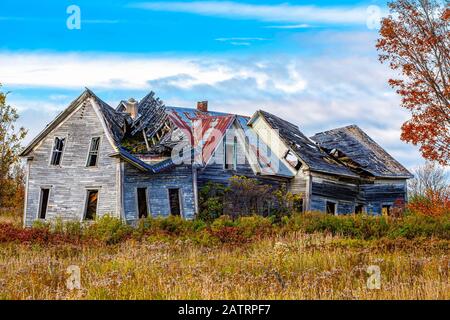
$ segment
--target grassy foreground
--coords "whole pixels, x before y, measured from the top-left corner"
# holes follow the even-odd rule
[[[392,239],[385,238],[369,240],[345,238],[322,233],[306,233],[302,231],[293,231],[281,234],[271,234],[245,244],[225,243],[207,245],[185,238],[154,238],[144,241],[131,238],[109,245],[99,242],[58,242],[51,244],[36,242],[27,243],[9,242],[0,243],[0,299],[450,299],[449,272],[449,240],[436,238]],[[381,289],[369,289],[366,284],[369,276],[366,269],[371,265],[379,266],[381,273]],[[79,266],[81,274],[81,288],[69,290],[65,284],[70,275],[66,269],[72,265]]]

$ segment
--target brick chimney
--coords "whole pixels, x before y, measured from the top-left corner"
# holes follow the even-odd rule
[[[136,119],[138,115],[138,103],[135,99],[131,98],[127,101],[126,105],[127,105],[126,109],[126,113],[130,114],[130,115],[132,119]]]
[[[201,101],[197,102],[197,110],[203,112],[208,112],[208,101]]]

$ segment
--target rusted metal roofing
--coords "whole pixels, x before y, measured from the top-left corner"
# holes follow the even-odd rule
[[[229,114],[224,114],[216,112],[204,112],[193,109],[171,107],[166,110],[170,120],[180,129],[182,130],[188,138],[191,145],[196,151],[195,153],[196,159],[204,164],[208,162],[222,138],[235,120],[236,116]]]
[[[356,124],[315,134],[311,139],[315,141],[323,148],[330,152],[334,149],[340,151],[342,157],[348,157],[362,169],[376,177],[389,178],[408,178],[412,177],[411,173],[398,162],[362,130]]]

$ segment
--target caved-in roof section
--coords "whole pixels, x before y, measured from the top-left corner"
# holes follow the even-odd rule
[[[148,136],[152,136],[156,131],[160,129],[167,117],[164,104],[159,98],[155,97],[155,93],[152,91],[142,99],[139,101],[138,108],[139,117],[136,119],[132,125],[132,129],[131,134],[133,135],[140,131],[145,130]]]
[[[373,140],[362,130],[356,125],[347,126],[315,134],[311,139],[317,142],[321,147],[330,150],[337,149],[356,163],[363,169],[376,177],[393,178],[399,177],[406,178],[412,177],[411,173],[391,156],[379,145]]]
[[[286,145],[292,149],[297,155],[301,159],[306,163],[310,170],[320,172],[356,178],[359,176],[324,152],[310,139],[303,134],[296,125],[293,124],[265,111],[260,110],[259,112],[274,130],[278,130],[279,135]]]

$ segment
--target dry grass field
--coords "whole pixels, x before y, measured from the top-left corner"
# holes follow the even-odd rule
[[[449,239],[401,239],[357,240],[316,233],[291,232],[283,235],[272,235],[240,245],[226,243],[207,246],[184,239],[138,241],[132,238],[112,245],[100,244],[26,244],[14,242],[0,243],[0,299],[446,299],[450,299],[449,273]],[[366,284],[369,277],[366,269],[371,265],[379,266],[381,274],[381,289],[369,289]],[[72,265],[78,266],[80,270],[81,288],[70,290],[65,286],[70,274],[66,270]]]

